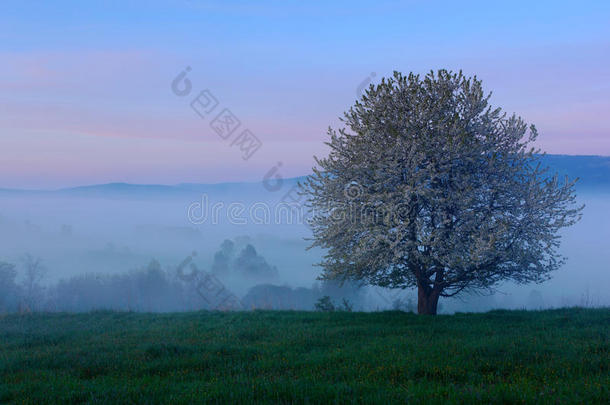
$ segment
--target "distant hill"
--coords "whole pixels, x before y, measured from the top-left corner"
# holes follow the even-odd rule
[[[602,156],[583,156],[561,155],[547,155],[542,157],[543,164],[550,167],[552,171],[557,172],[560,176],[567,175],[572,179],[578,177],[577,190],[586,192],[599,191],[610,192],[610,157]]]
[[[122,183],[113,183],[83,186],[54,190],[38,190],[0,189],[0,195],[51,197],[115,198],[125,198],[136,199],[186,197],[200,196],[204,194],[221,197],[228,196],[243,196],[249,198],[259,198],[263,196],[269,197],[270,193],[264,188],[262,182],[229,182],[225,183],[202,184],[192,183],[185,183],[174,185],[149,185]],[[283,189],[273,195],[276,196],[286,191],[305,177],[283,179]]]
[[[0,195],[14,194],[25,195],[30,195],[34,194],[51,196],[52,195],[62,196],[116,198],[147,198],[191,196],[205,194],[217,196],[229,195],[254,197],[265,196],[269,199],[271,194],[264,188],[262,182],[229,182],[225,183],[208,184],[186,183],[175,185],[146,185],[122,183],[114,183],[76,187],[49,191],[41,190],[28,190],[0,189]],[[571,179],[578,177],[577,190],[584,192],[610,192],[610,157],[598,156],[550,155],[546,155],[542,157],[542,164],[551,168],[550,173],[557,173],[562,177],[566,175]],[[296,182],[304,180],[305,176],[285,179],[281,192],[274,194],[271,198],[288,191]]]

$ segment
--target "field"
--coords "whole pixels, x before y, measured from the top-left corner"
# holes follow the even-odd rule
[[[610,330],[610,310],[572,308],[537,312],[515,311],[494,311],[482,314],[461,314],[430,317],[397,312],[347,313],[272,312],[149,314],[102,312],[83,314],[4,315],[0,320],[0,403],[189,403],[198,402],[221,403],[406,403],[609,403],[608,339]]]

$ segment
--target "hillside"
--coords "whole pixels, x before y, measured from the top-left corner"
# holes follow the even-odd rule
[[[397,312],[357,313],[317,313],[285,312],[146,314],[104,312],[76,315],[59,314],[13,315],[0,318],[0,402],[39,403],[93,402],[98,403],[242,403],[247,402],[282,403],[474,403],[608,403],[610,385],[608,343],[610,328],[610,309],[562,309],[539,312],[509,311],[429,317]]]
[[[76,197],[149,198],[166,198],[190,196],[205,194],[217,197],[229,196],[235,198],[243,196],[255,198],[272,199],[278,197],[273,193],[267,192],[263,187],[261,182],[224,182],[226,183],[204,184],[186,183],[175,185],[150,185],[119,183],[113,183],[75,187],[56,190],[21,190],[0,188],[0,195],[30,195]],[[550,174],[558,173],[562,177],[566,175],[570,178],[579,178],[578,189],[582,191],[593,192],[610,192],[610,157],[598,156],[554,155],[544,155],[541,161],[543,165],[550,167]],[[287,190],[298,182],[304,180],[305,176],[284,179],[283,189]]]

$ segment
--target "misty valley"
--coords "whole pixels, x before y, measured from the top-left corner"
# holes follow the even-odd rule
[[[0,404],[610,404],[610,51],[610,1],[427,2],[423,1],[147,1],[1,0],[0,11]]]
[[[284,216],[259,224],[247,217],[251,211],[242,210],[243,222],[223,216],[203,222],[189,217],[188,207],[206,195],[210,207],[219,202],[225,207],[237,202],[248,208],[256,204],[275,208],[284,193],[301,179],[288,179],[280,192],[269,192],[260,183],[204,185],[154,186],[107,185],[52,191],[3,190],[0,214],[0,258],[3,263],[1,311],[85,311],[107,309],[126,311],[164,312],[218,309],[201,287],[202,274],[212,275],[220,287],[237,298],[238,309],[313,310],[320,299],[327,296],[339,309],[345,301],[350,309],[360,311],[398,310],[413,311],[417,297],[412,290],[363,286],[356,282],[318,281],[321,249],[308,250],[308,225],[301,218]],[[582,222],[564,232],[562,251],[568,258],[566,265],[546,284],[520,286],[504,283],[495,294],[471,294],[457,298],[440,300],[440,313],[483,311],[494,309],[539,309],[569,306],[602,306],[610,304],[604,287],[610,284],[608,243],[610,233],[610,158],[550,156],[545,158],[553,170],[579,180],[579,200],[586,205]],[[201,273],[193,281],[178,277],[179,264],[194,253],[191,264]]]

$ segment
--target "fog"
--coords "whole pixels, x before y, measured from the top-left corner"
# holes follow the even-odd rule
[[[324,253],[319,249],[308,250],[310,231],[300,218],[277,215],[276,208],[285,194],[298,180],[290,178],[279,192],[267,191],[262,183],[205,185],[148,186],[111,185],[45,192],[0,190],[0,262],[15,265],[14,285],[20,288],[10,305],[8,281],[0,279],[0,289],[4,288],[4,307],[0,311],[23,310],[75,311],[107,308],[123,310],[166,311],[222,309],[201,294],[201,277],[209,273],[225,288],[225,293],[236,298],[240,309],[264,308],[313,310],[315,301],[328,294],[338,306],[346,299],[356,310],[413,309],[416,293],[411,290],[389,290],[348,284],[343,287],[317,281],[321,269],[315,265]],[[441,312],[480,311],[496,308],[522,308],[535,309],[566,306],[610,306],[610,217],[610,194],[606,179],[595,169],[595,183],[583,181],[578,189],[578,201],[586,205],[582,221],[563,232],[561,252],[569,260],[547,283],[522,285],[503,284],[494,295],[467,295],[453,299],[441,299]],[[40,259],[35,288],[25,289],[33,279],[26,274],[35,259]],[[190,279],[179,272],[181,263],[188,273],[199,271],[199,279]],[[241,213],[231,212],[231,204],[242,205]],[[564,171],[578,172],[578,168],[567,167]],[[268,207],[268,218],[262,207]]]

